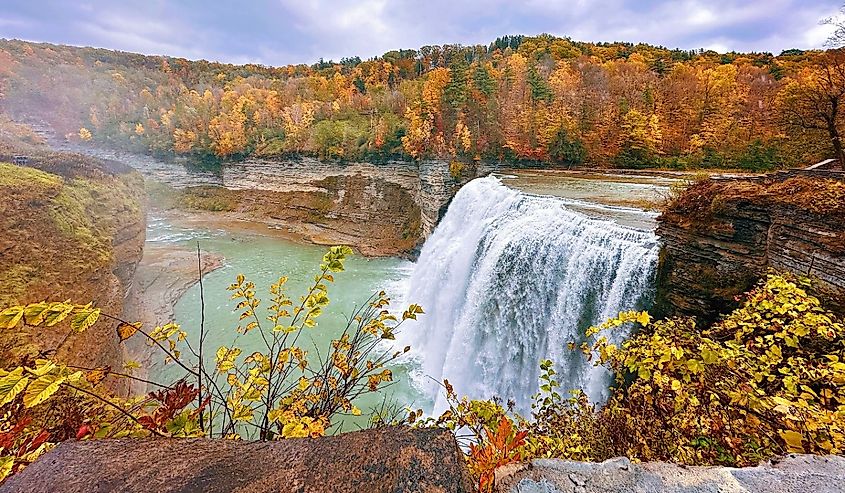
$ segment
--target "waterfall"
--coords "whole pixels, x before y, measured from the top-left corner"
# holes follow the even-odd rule
[[[433,410],[440,411],[445,405],[437,382],[447,378],[459,394],[477,398],[500,397],[504,402],[512,398],[520,411],[528,411],[531,395],[538,390],[539,361],[547,357],[556,363],[562,390],[581,388],[596,402],[606,399],[610,377],[605,369],[593,367],[579,352],[568,350],[567,342],[581,343],[585,329],[622,311],[641,307],[650,299],[659,244],[654,233],[621,226],[612,221],[595,219],[567,207],[564,201],[551,197],[529,195],[506,187],[495,176],[473,180],[458,192],[441,222],[426,242],[409,281],[408,299],[423,306],[427,314],[405,334],[420,357],[425,389],[429,396],[437,395]]]

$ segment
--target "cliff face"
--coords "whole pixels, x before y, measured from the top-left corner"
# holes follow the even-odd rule
[[[191,209],[232,213],[253,220],[263,221],[318,244],[348,244],[368,256],[412,255],[426,237],[433,231],[455,193],[468,179],[490,171],[490,167],[476,166],[466,170],[460,177],[453,177],[445,161],[395,162],[379,165],[364,163],[328,163],[309,158],[275,161],[252,160],[241,163],[225,165],[218,179],[212,179],[207,175],[173,176],[172,165],[165,175],[155,167],[138,167],[142,172],[177,189],[175,206]]]
[[[804,275],[816,280],[820,292],[834,309],[845,310],[845,175],[838,173],[809,173],[797,171],[747,179],[709,180],[695,184],[672,201],[659,219],[658,233],[664,242],[658,274],[657,310],[665,314],[695,315],[706,322],[736,306],[735,297],[749,289],[769,268]]]
[[[323,211],[316,210],[312,217],[318,226],[323,219],[335,231],[354,240],[352,245],[364,245],[368,240],[368,234],[375,233],[375,246],[370,253],[385,255],[409,252],[433,231],[455,193],[467,180],[491,170],[490,166],[476,166],[457,177],[452,176],[447,162],[439,160],[425,160],[417,162],[395,161],[380,165],[365,163],[340,164],[323,162],[312,158],[301,158],[296,160],[278,161],[252,160],[224,167],[222,187],[235,190],[265,191],[279,193],[322,194],[325,201]]]
[[[380,164],[357,162],[328,162],[305,156],[282,159],[251,159],[241,162],[223,164],[219,170],[197,167],[186,161],[164,162],[157,158],[109,149],[85,146],[57,139],[51,129],[43,122],[33,126],[57,147],[131,165],[152,183],[166,184],[167,189],[155,195],[152,206],[235,213],[241,218],[264,222],[319,244],[347,244],[370,256],[413,255],[436,226],[457,190],[470,179],[488,174],[498,167],[497,163],[466,163],[459,177],[452,176],[448,161],[432,159],[417,161],[392,161]]]
[[[30,150],[27,166],[0,164],[0,188],[3,198],[0,202],[0,250],[0,306],[45,300],[60,301],[67,299],[82,303],[92,301],[109,314],[121,316],[126,293],[136,266],[141,257],[146,230],[143,203],[143,180],[138,173],[116,163],[103,163],[82,156]],[[61,347],[58,357],[78,366],[90,367],[109,365],[115,368],[122,368],[123,356],[113,324],[102,320],[83,333],[72,335]],[[0,343],[3,362],[14,361],[29,344],[39,348],[54,348],[67,333],[66,328],[59,328],[4,336]]]

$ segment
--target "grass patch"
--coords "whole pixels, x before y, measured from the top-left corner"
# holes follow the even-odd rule
[[[61,177],[36,169],[28,167],[24,167],[4,162],[0,162],[0,187],[7,196],[18,196],[25,194],[43,193],[49,191],[56,191],[62,187],[63,181]]]

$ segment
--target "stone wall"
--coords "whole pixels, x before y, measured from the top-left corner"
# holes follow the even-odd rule
[[[736,306],[735,297],[750,288],[769,269],[784,270],[814,278],[831,307],[840,310],[845,309],[845,219],[836,208],[828,212],[821,209],[821,200],[830,200],[823,185],[845,183],[845,173],[791,171],[755,178],[716,180],[690,188],[685,194],[697,196],[684,198],[690,203],[684,208],[670,209],[658,218],[658,234],[664,243],[658,273],[658,290],[657,309],[664,315],[694,315],[703,321],[709,321]],[[793,183],[810,198],[804,206],[793,196],[789,195]],[[800,188],[819,184],[818,198]]]

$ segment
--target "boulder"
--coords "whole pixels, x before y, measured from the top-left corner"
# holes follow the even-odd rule
[[[0,486],[0,493],[66,493],[231,492],[317,493],[372,492],[470,493],[471,488],[463,458],[452,434],[447,430],[395,427],[362,431],[314,439],[292,439],[270,442],[254,442],[208,439],[130,439],[64,442]]]

